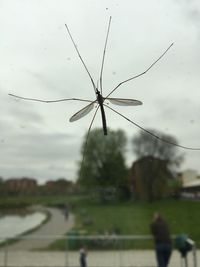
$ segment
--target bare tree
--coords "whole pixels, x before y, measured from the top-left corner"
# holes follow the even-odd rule
[[[168,167],[172,170],[177,167],[181,164],[184,158],[183,159],[183,154],[179,152],[178,147],[171,144],[170,145],[170,141],[172,143],[178,144],[178,142],[175,137],[160,132],[155,130],[150,129],[149,131],[150,131],[154,134],[167,141],[169,141],[169,143],[165,142],[162,142],[161,140],[153,138],[152,136],[142,131],[140,131],[138,135],[132,138],[132,142],[133,150],[137,157],[140,158],[147,156],[150,156],[166,161]]]

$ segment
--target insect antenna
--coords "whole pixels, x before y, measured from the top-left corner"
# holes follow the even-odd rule
[[[105,104],[103,105],[105,106],[122,117],[128,121],[133,124],[140,129],[150,135],[156,139],[169,144],[175,146],[185,149],[190,150],[200,150],[200,148],[187,147],[187,146],[180,145],[176,143],[172,142],[162,138],[148,130],[144,128],[130,119],[125,116],[112,108],[109,106]]]
[[[81,56],[76,44],[75,43],[73,38],[67,25],[66,23],[65,26],[72,42],[75,49],[79,57],[79,58],[81,61],[85,69],[89,76],[93,86],[93,88],[95,92],[96,95],[96,89],[94,81],[84,61],[82,57],[83,56]]]
[[[100,75],[100,91],[102,95],[102,93],[103,88],[102,81],[103,70],[104,64],[105,56],[107,44],[108,38],[110,27],[112,17],[110,15],[109,22],[107,31],[106,38],[103,52],[103,56],[102,61]]]
[[[152,63],[147,69],[139,74],[136,75],[130,78],[119,83],[106,97],[106,98],[110,96],[113,92],[123,84],[139,77],[145,74],[160,60],[168,51],[172,46],[175,43],[172,43],[159,57],[159,58]]]
[[[83,148],[83,156],[81,161],[80,174],[80,179],[82,176],[83,166],[85,158],[87,146],[88,142],[89,136],[91,129],[92,126],[98,110],[100,106],[98,104],[98,106],[94,114],[91,122],[88,129],[85,142]]]

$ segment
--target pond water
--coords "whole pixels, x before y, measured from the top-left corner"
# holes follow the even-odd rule
[[[0,242],[2,242],[7,237],[14,237],[34,228],[39,225],[46,219],[46,215],[44,213],[38,212],[33,212],[35,213],[24,215],[25,216],[15,215],[7,215],[0,218]]]

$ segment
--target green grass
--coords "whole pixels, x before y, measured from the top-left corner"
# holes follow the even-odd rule
[[[200,246],[200,202],[181,200],[165,200],[151,203],[134,202],[102,205],[93,201],[84,201],[77,203],[74,211],[76,215],[76,222],[75,229],[80,230],[93,235],[110,233],[116,230],[122,235],[151,235],[149,226],[152,220],[153,212],[158,211],[161,213],[168,223],[172,234],[176,236],[182,233],[186,233],[190,238],[196,241],[199,248]],[[133,241],[126,245],[122,246],[126,247],[150,248],[154,245],[152,241],[136,241],[133,245]],[[58,248],[63,249],[66,245],[59,241],[58,243],[54,243],[50,248],[54,249]],[[91,247],[95,248],[93,243]]]
[[[151,203],[141,202],[113,203],[103,205],[94,199],[89,197],[73,196],[68,197],[66,196],[43,196],[25,197],[21,196],[16,198],[17,197],[0,198],[0,207],[8,207],[24,205],[33,205],[38,204],[54,206],[67,203],[73,206],[72,212],[76,215],[75,228],[77,230],[82,230],[88,234],[96,235],[97,234],[104,234],[116,230],[123,235],[150,235],[149,225],[152,220],[152,216],[155,211],[159,211],[169,224],[171,232],[174,236],[185,232],[191,238],[197,242],[198,247],[200,247],[200,202],[196,201],[178,200],[165,200]],[[66,249],[66,240],[58,240],[52,244],[51,249]],[[152,241],[150,245],[145,245],[143,241],[139,246],[139,242],[137,242],[139,247],[148,247],[152,246]]]
[[[63,196],[26,196],[20,195],[22,196],[6,196],[0,197],[0,209],[2,209],[24,207],[32,205],[36,205],[38,204],[43,205],[54,206],[68,202],[69,197],[70,198],[74,200],[72,201],[75,201],[76,197],[72,196],[73,197]]]
[[[143,203],[139,202],[105,205],[83,204],[81,208],[78,208],[76,212],[77,216],[77,220],[76,223],[78,228],[84,228],[89,233],[94,233],[111,230],[115,228],[120,229],[121,234],[144,235],[150,234],[149,225],[152,220],[152,216],[155,211],[159,211],[167,221],[170,227],[172,234],[187,233],[191,238],[200,239],[200,202],[171,200],[167,200],[151,203]],[[89,217],[93,223],[87,225],[84,221],[85,217]]]

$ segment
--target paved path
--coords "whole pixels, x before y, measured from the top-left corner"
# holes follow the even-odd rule
[[[16,267],[79,267],[79,251],[73,252],[68,251],[64,252],[40,252],[20,251],[16,251],[12,252],[8,251],[6,255],[2,252],[0,252],[0,266]],[[87,259],[88,267],[153,267],[157,267],[156,261],[155,254],[153,250],[131,250],[129,251],[97,251],[93,252],[89,251]],[[169,266],[170,267],[181,267],[181,262],[179,253],[177,251],[173,251]],[[195,266],[193,261],[192,252],[190,252],[188,256],[188,266],[193,267]],[[197,251],[197,262],[200,255],[200,251]]]
[[[44,248],[57,239],[60,239],[57,236],[65,234],[65,233],[73,227],[74,223],[74,217],[71,213],[68,218],[69,219],[66,219],[63,213],[60,209],[53,208],[40,208],[39,210],[41,209],[41,211],[45,209],[51,213],[51,218],[46,224],[42,225],[39,229],[28,235],[21,238],[23,238],[24,239],[16,243],[9,245],[8,248],[10,250],[31,250],[39,248]]]

